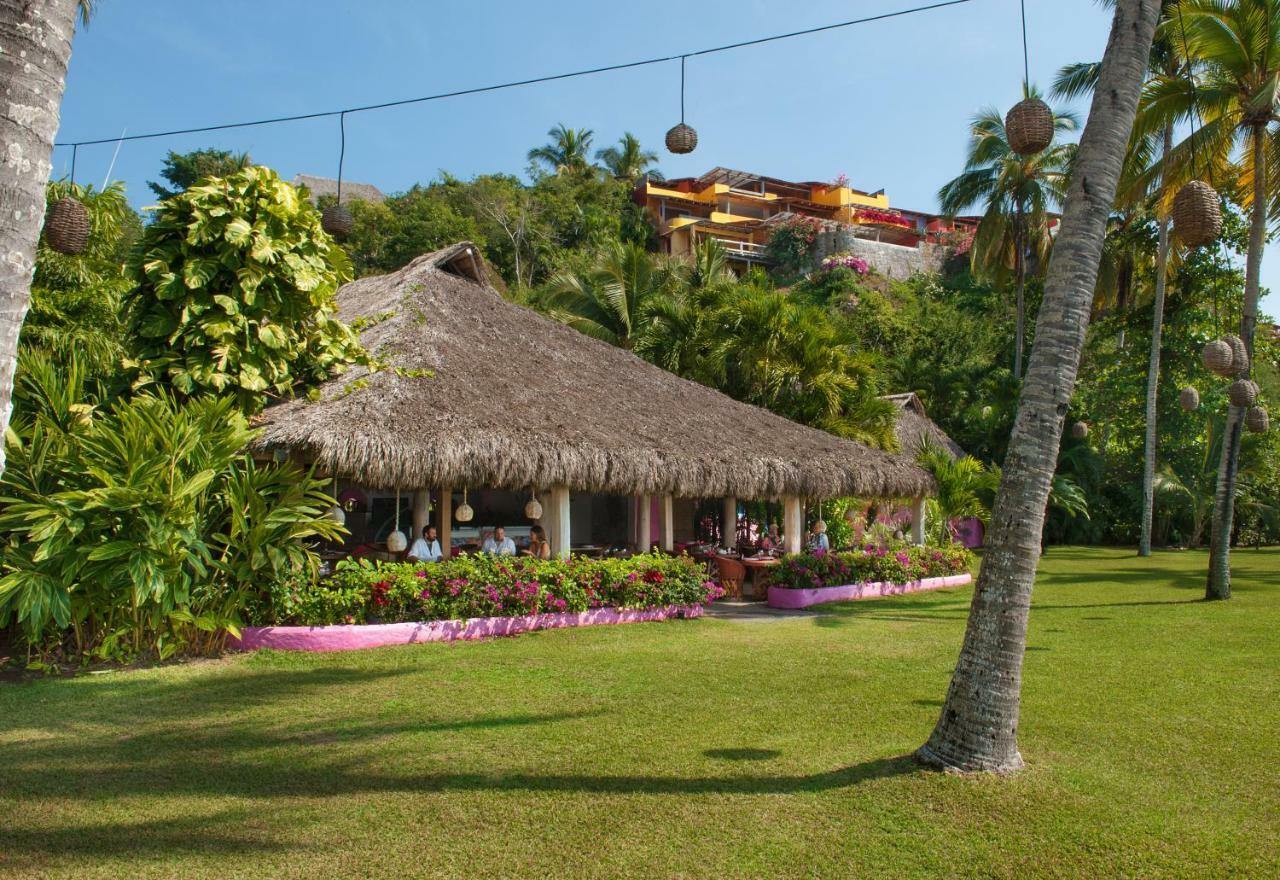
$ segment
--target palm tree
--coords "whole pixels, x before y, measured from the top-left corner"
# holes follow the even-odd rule
[[[649,304],[647,330],[636,345],[636,353],[670,372],[712,385],[711,375],[715,372],[713,356],[715,321],[738,279],[728,267],[727,256],[722,246],[712,238],[699,239],[691,258],[676,263],[671,269],[671,284],[664,294],[656,297]]]
[[[592,145],[593,132],[588,129],[568,129],[561,122],[547,132],[552,142],[529,150],[527,157],[531,164],[544,166],[555,174],[584,172],[589,168],[588,154]]]
[[[1079,368],[1107,220],[1119,182],[1158,17],[1158,5],[1139,0],[1118,0],[1089,120],[1073,167],[1061,228],[1054,246],[1028,369],[992,515],[992,523],[962,647],[937,726],[917,754],[927,764],[963,771],[1010,772],[1023,765],[1017,743],[1022,668],[1032,588],[1040,551],[1040,540],[1065,419]]]
[[[1142,512],[1138,554],[1145,557],[1151,555],[1154,501],[1156,488],[1157,404],[1161,349],[1170,248],[1168,211],[1158,210],[1158,236],[1154,291],[1153,324],[1145,402],[1145,429]],[[1129,159],[1120,188],[1120,202],[1131,206],[1138,201],[1145,201],[1151,187],[1143,185],[1143,179],[1149,180],[1153,170],[1159,175],[1152,195],[1157,205],[1167,204],[1169,193],[1168,180],[1149,160],[1149,138],[1143,136],[1140,123],[1131,143]],[[1186,73],[1185,62],[1179,56],[1167,27],[1154,41],[1149,60],[1150,85],[1159,85],[1178,80]],[[1054,94],[1068,98],[1081,96],[1091,91],[1096,83],[1098,65],[1094,62],[1063,67],[1055,84]],[[1173,149],[1174,129],[1172,120],[1165,120],[1160,132],[1162,162]],[[1175,0],[1164,0],[1161,5],[1162,20],[1166,18]],[[1140,104],[1139,120],[1148,115],[1145,108]],[[1110,6],[1115,0],[1104,0]]]
[[[1039,153],[1022,157],[1009,147],[1001,115],[993,108],[985,108],[972,119],[969,151],[964,171],[940,189],[938,196],[943,214],[953,216],[980,204],[985,210],[970,254],[975,273],[986,280],[1001,281],[1012,270],[1016,286],[1015,378],[1021,379],[1025,331],[1025,288],[1027,256],[1035,253],[1043,265],[1051,244],[1049,213],[1062,199],[1075,146],[1055,143]],[[1059,133],[1073,131],[1078,125],[1073,115],[1055,113],[1055,130]]]
[[[596,264],[586,271],[568,271],[559,273],[551,279],[539,302],[552,317],[587,335],[626,349],[633,349],[642,333],[652,301],[663,294],[671,283],[670,273],[639,245],[632,243],[616,243],[600,257]]]
[[[43,222],[54,137],[59,127],[59,115],[77,17],[86,25],[92,10],[90,0],[36,0],[32,2],[0,4],[0,78],[8,107],[22,110],[0,114],[0,142],[4,143],[10,157],[19,156],[21,161],[0,162],[0,211],[7,221],[0,225],[0,253],[6,255],[0,267],[0,434],[7,432],[12,408],[12,395],[21,327],[29,306],[38,239]],[[4,466],[4,450],[0,447],[0,473]]]
[[[615,178],[632,181],[645,177],[659,181],[663,177],[653,167],[659,158],[656,152],[644,150],[639,141],[632,133],[626,131],[616,146],[602,148],[596,152],[596,157]]]
[[[1207,172],[1211,180],[1232,185],[1242,206],[1250,211],[1251,222],[1240,333],[1252,358],[1260,283],[1260,271],[1267,230],[1268,210],[1274,211],[1277,188],[1269,177],[1280,143],[1275,123],[1280,120],[1280,0],[1180,0],[1164,25],[1168,38],[1184,55],[1192,75],[1153,82],[1144,101],[1144,124],[1152,129],[1202,121],[1202,125],[1169,152],[1162,162],[1161,173],[1168,184]],[[1232,406],[1229,410],[1218,472],[1213,520],[1210,532],[1210,560],[1206,588],[1206,599],[1230,599],[1230,548],[1245,410]],[[1233,180],[1221,176],[1238,154],[1241,160]]]

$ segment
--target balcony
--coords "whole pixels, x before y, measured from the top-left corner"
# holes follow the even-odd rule
[[[731,260],[738,260],[750,263],[768,263],[764,245],[748,241],[710,236],[711,239],[717,242]]]

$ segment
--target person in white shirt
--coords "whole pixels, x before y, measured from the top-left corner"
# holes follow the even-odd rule
[[[422,529],[422,536],[415,540],[408,552],[406,560],[413,562],[417,561],[438,562],[442,557],[442,551],[435,526],[427,525]]]
[[[482,553],[501,556],[514,556],[516,552],[515,544],[510,538],[506,537],[504,526],[496,526],[492,536],[486,539],[482,547]]]

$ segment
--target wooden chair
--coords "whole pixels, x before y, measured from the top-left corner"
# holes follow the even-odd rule
[[[742,588],[746,573],[746,567],[738,560],[717,555],[715,559],[719,584],[724,591],[725,597],[738,599],[742,598]]]

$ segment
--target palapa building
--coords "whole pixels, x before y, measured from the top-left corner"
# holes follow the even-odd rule
[[[458,504],[481,490],[499,490],[520,505],[534,494],[554,552],[563,556],[577,543],[612,539],[619,530],[642,550],[654,538],[671,551],[678,532],[692,532],[692,499],[725,498],[725,511],[736,509],[736,499],[782,499],[788,550],[799,550],[805,501],[850,495],[914,500],[917,539],[923,539],[923,496],[935,490],[932,478],[907,455],[889,453],[798,424],[665,371],[620,348],[603,343],[503,298],[488,282],[486,266],[475,245],[463,242],[419,258],[395,273],[353,281],[338,291],[337,304],[342,320],[368,322],[360,337],[376,360],[393,368],[354,368],[323,385],[316,399],[299,399],[272,406],[262,415],[258,448],[313,463],[352,490],[409,496],[415,534],[434,508],[443,546],[449,546]],[[656,536],[644,510],[658,509]]]

